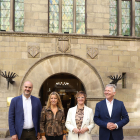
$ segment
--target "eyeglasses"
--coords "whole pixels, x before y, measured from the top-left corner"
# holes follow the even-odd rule
[[[77,97],[77,99],[84,99],[86,97]]]

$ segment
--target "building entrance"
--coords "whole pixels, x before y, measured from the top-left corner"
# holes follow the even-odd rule
[[[85,91],[85,89],[82,83],[78,78],[71,74],[65,73],[58,73],[60,74],[56,74],[52,76],[45,80],[45,81],[42,86],[40,90],[40,94],[39,94],[42,106],[45,106],[47,102],[49,94],[54,91],[58,92],[61,98],[61,99],[63,106],[65,114],[66,115],[69,108],[75,106],[76,104],[75,95],[78,91],[83,90],[81,91]]]

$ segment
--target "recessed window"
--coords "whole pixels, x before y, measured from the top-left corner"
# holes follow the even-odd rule
[[[57,33],[62,32],[62,33],[66,32],[71,33],[85,34],[85,0],[49,0],[49,32],[52,33]]]

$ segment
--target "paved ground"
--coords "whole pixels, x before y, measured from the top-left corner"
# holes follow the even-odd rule
[[[140,140],[140,136],[126,136],[125,135],[124,140]],[[97,136],[93,136],[93,140],[99,140],[99,137]],[[0,140],[11,140],[11,138],[0,138]]]

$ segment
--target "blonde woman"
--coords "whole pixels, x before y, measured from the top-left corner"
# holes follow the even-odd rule
[[[61,101],[59,94],[56,92],[52,92],[49,96],[47,104],[42,110],[41,114],[40,125],[40,133],[42,137],[42,140],[66,140],[66,135],[65,135],[67,131],[66,132],[65,123],[65,117]]]
[[[91,135],[90,133],[94,126],[93,117],[93,113],[92,109],[86,106],[85,105],[86,96],[85,92],[81,91],[80,91],[76,94],[77,104],[75,107],[69,109],[67,116],[66,123],[66,127],[69,131],[68,138],[68,140],[92,140]]]

